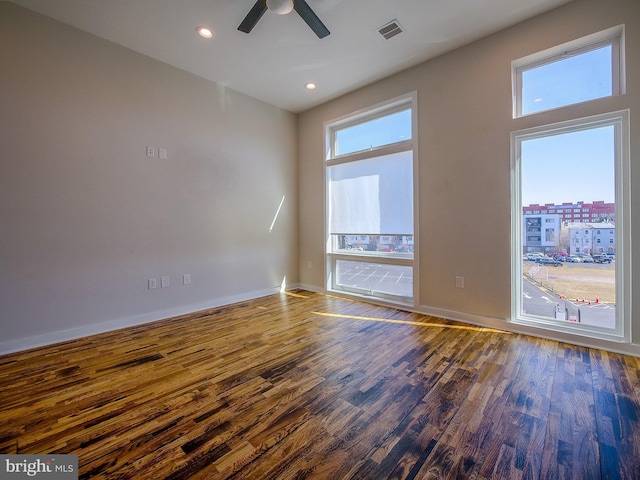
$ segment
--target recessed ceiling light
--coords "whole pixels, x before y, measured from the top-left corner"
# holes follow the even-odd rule
[[[305,88],[309,90],[313,90],[316,89],[317,85],[316,84],[312,82],[309,82],[305,84]]]
[[[213,37],[214,36],[213,31],[209,28],[204,26],[200,26],[196,28],[196,32],[203,38],[209,39]]]

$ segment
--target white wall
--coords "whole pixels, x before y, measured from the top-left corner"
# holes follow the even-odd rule
[[[324,222],[323,123],[415,90],[418,94],[419,218],[418,273],[420,288],[415,309],[491,326],[511,329],[640,354],[640,286],[632,284],[633,345],[599,342],[508,324],[511,313],[510,132],[534,126],[539,122],[545,124],[612,111],[631,109],[631,129],[640,123],[640,3],[636,0],[576,0],[559,8],[306,112],[299,117],[299,188],[306,193],[299,201],[300,245],[300,284],[321,291],[325,286],[324,248]],[[514,120],[511,101],[511,61],[620,24],[626,24],[627,95],[607,98]],[[632,218],[637,218],[640,207],[640,135],[632,129],[631,152]],[[640,244],[640,223],[632,222],[631,243]],[[455,276],[465,276],[465,289],[455,288]],[[629,266],[635,278],[640,278],[640,261]]]
[[[0,353],[146,321],[274,292],[286,276],[287,283],[297,283],[297,131],[296,116],[6,2],[0,2],[0,307]],[[145,157],[146,145],[168,149],[168,160]],[[170,275],[171,287],[160,288],[160,275]],[[158,289],[147,289],[147,278],[158,278]],[[284,196],[283,206],[271,232],[269,228]],[[191,273],[192,285],[181,284],[184,273]]]

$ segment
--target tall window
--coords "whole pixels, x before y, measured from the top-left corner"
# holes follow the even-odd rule
[[[514,227],[515,233],[514,258],[514,319],[521,322],[546,325],[562,331],[571,331],[602,338],[625,338],[628,334],[628,308],[629,294],[625,259],[629,254],[625,240],[628,227],[625,217],[628,192],[628,157],[624,146],[628,143],[628,112],[616,112],[593,117],[514,133]],[[558,203],[591,197],[615,204],[617,222],[604,219],[591,223],[561,222],[558,214],[549,214],[545,222],[558,216],[558,232],[547,229],[544,242],[532,235],[538,218],[523,213],[522,206],[534,202]],[[610,233],[609,243],[605,249],[597,236],[602,227]]]
[[[629,111],[602,112],[588,118],[578,118],[551,125],[542,125],[512,133],[512,192],[513,264],[512,321],[571,333],[613,340],[629,340],[630,273],[625,259],[630,258],[630,246],[627,242],[629,227]],[[615,28],[552,50],[536,55],[533,64],[530,58],[513,62],[515,83],[514,112],[519,116],[622,93],[624,82],[622,28]],[[524,208],[529,205],[563,205],[563,211],[573,214],[552,213],[536,216]],[[557,222],[554,230],[548,227],[542,240],[539,232],[541,217],[544,222]],[[606,206],[608,214],[590,216],[586,207],[602,209]],[[598,235],[602,231],[610,232],[608,242],[605,246]]]
[[[326,126],[328,150],[326,165],[327,178],[328,288],[360,295],[373,296],[401,303],[412,303],[414,287],[413,276],[414,241],[414,183],[413,133],[414,96],[408,96],[331,123]]]
[[[556,203],[598,200],[614,203],[616,210],[621,209],[624,186],[615,180],[629,177],[624,174],[624,139],[628,121],[626,111],[579,120],[518,132],[514,135],[514,190],[517,194],[514,212],[516,225],[522,225],[522,232],[516,235],[516,283],[519,290],[515,293],[517,309],[514,313],[515,318],[527,322],[554,324],[564,331],[570,324],[581,332],[601,336],[622,336],[624,329],[622,316],[624,301],[624,265],[621,261],[624,256],[623,242],[626,225],[621,222],[600,221],[592,223],[575,222],[571,223],[561,222],[557,214],[546,214],[545,222],[558,220],[558,229],[546,229],[544,242],[532,236],[538,218],[523,213],[522,206],[531,203]],[[602,227],[614,232],[617,246],[606,250],[598,245],[597,233]]]

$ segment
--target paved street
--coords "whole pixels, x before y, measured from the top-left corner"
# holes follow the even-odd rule
[[[570,317],[583,324],[603,327],[613,329],[615,326],[615,305],[599,303],[593,303],[591,304],[560,299],[557,295],[542,289],[525,279],[523,281],[523,307],[524,313],[531,315],[540,316],[547,318],[555,318],[556,307],[560,304],[560,309],[567,312]]]

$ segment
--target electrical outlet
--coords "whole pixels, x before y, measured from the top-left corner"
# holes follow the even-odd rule
[[[153,289],[157,288],[157,279],[155,278],[152,278],[148,279],[148,287],[149,289]]]
[[[464,288],[464,277],[460,276],[456,276],[455,280],[455,284],[457,288]]]
[[[191,284],[191,275],[189,274],[184,274],[183,277],[183,283],[184,285],[188,285]]]
[[[161,277],[161,288],[165,288],[170,286],[170,282],[169,277],[168,275],[165,275]]]
[[[155,148],[152,146],[147,146],[146,149],[146,156],[149,157],[155,157]]]

